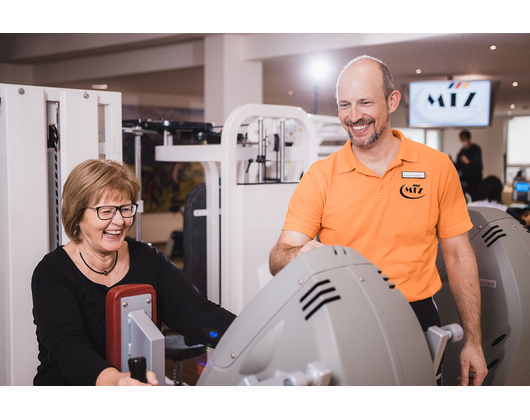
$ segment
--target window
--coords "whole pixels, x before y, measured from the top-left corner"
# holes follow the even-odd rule
[[[522,171],[524,178],[528,174],[530,177],[530,117],[514,117],[508,121],[507,140],[506,176],[506,183],[511,184],[519,171]]]
[[[428,146],[437,150],[441,149],[440,135],[440,131],[436,130],[429,130],[414,128],[395,128],[403,133],[405,137],[422,144],[426,144]]]

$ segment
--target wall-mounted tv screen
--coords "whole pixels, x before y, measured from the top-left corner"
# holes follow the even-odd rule
[[[490,81],[480,80],[482,81],[445,81],[411,82],[409,86],[409,127],[434,127],[485,127],[490,125],[492,101],[492,87]]]

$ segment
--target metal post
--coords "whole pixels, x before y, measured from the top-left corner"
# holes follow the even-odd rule
[[[280,162],[280,182],[285,182],[285,119],[280,119],[280,137],[279,142]]]
[[[264,141],[263,134],[264,136],[263,123],[263,118],[259,116],[258,121],[258,155],[257,159],[258,167],[258,183],[264,183],[265,173],[265,160]]]
[[[141,173],[141,141],[142,129],[140,126],[136,126],[134,131],[135,135],[135,173],[141,185],[142,180]],[[142,232],[141,225],[141,217],[143,210],[143,201],[141,198],[141,191],[140,194],[138,213],[136,217],[136,240],[141,241]]]

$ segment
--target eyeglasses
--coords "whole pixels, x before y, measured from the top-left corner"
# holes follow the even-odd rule
[[[118,210],[123,218],[130,218],[134,216],[136,212],[138,205],[134,203],[130,204],[126,204],[121,206],[100,206],[95,208],[91,207],[87,207],[88,209],[92,209],[97,211],[98,218],[101,220],[109,220],[113,218]]]

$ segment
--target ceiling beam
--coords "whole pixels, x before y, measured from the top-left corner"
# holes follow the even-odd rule
[[[144,48],[203,38],[202,34],[172,34],[112,33],[28,33],[24,34],[14,33],[0,34],[0,63],[34,64],[52,61],[69,59],[89,55],[97,55],[140,48]]]
[[[333,50],[359,47],[371,45],[385,44],[429,38],[439,36],[445,34],[413,34],[399,33],[395,34],[389,33],[352,33],[348,34],[310,33],[303,34],[293,33],[273,33],[269,34],[250,34],[246,35],[245,56],[245,60],[261,60],[284,56],[315,53]]]
[[[120,76],[195,67],[204,65],[204,41],[199,39],[194,41],[109,54],[56,61],[49,63],[37,64],[33,66],[33,83],[39,85],[49,85],[55,83],[62,83],[83,80],[98,80],[103,81],[107,77]]]

